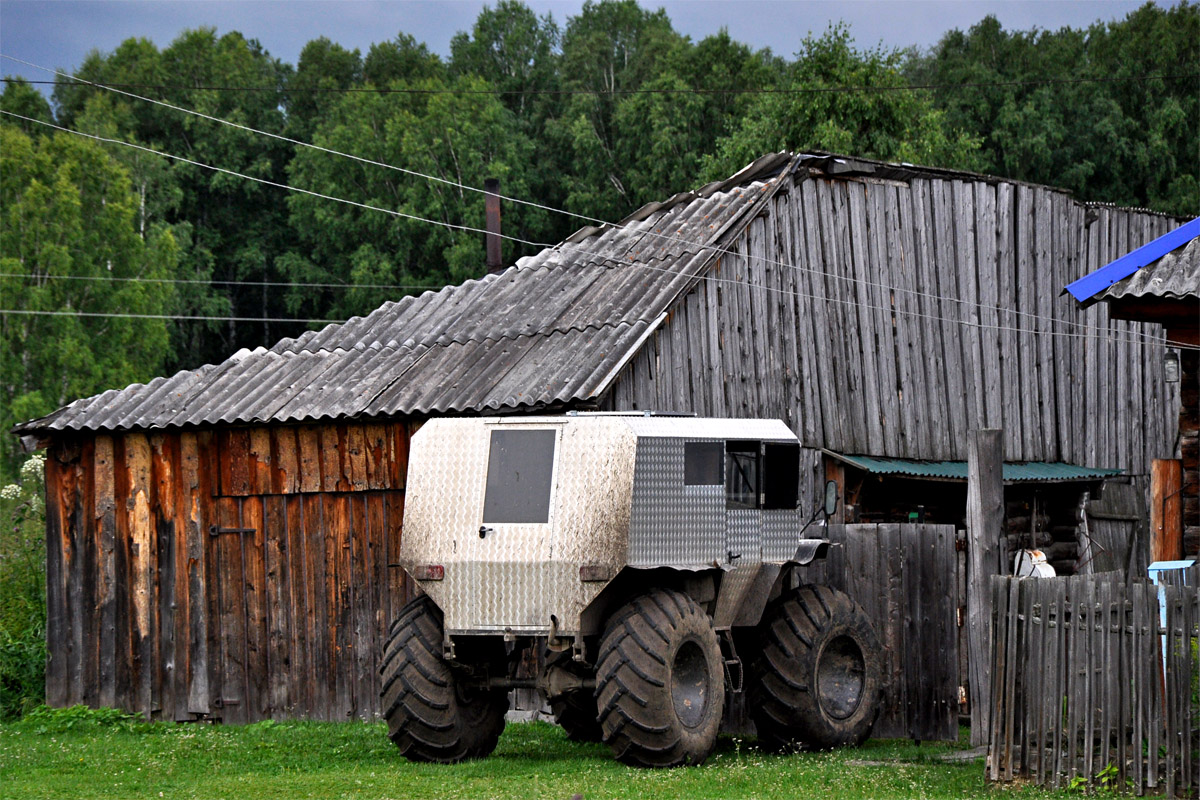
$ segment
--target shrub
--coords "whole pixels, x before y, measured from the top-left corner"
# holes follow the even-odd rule
[[[45,600],[44,457],[36,454],[21,466],[18,482],[0,488],[0,720],[16,717],[43,703],[46,654],[45,640],[46,612]]]

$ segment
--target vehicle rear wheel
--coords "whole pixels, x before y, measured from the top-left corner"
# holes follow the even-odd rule
[[[880,709],[881,661],[879,644],[864,611],[843,593],[824,586],[806,585],[779,598],[766,609],[759,627],[761,651],[752,665],[748,706],[764,748],[780,750],[803,745],[816,750],[861,744],[868,736]]]
[[[593,692],[585,690],[577,690],[563,693],[551,699],[550,704],[555,720],[564,730],[569,740],[581,742],[601,742],[602,732],[597,716],[597,706]]]
[[[665,767],[702,763],[713,750],[724,707],[724,666],[717,637],[707,613],[687,595],[672,590],[656,590],[625,605],[610,620],[599,650],[596,696],[603,739],[612,749],[619,761],[636,766]]]
[[[441,610],[426,596],[421,596],[406,605],[392,626],[381,669],[382,681],[381,703],[389,729],[389,737],[409,761],[451,763],[487,756],[492,752],[504,727],[504,715],[508,707],[507,693],[502,690],[486,690],[465,685],[442,657],[443,627]]]

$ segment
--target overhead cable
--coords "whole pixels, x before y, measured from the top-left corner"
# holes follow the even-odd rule
[[[245,281],[216,279],[152,278],[136,276],[112,276],[100,275],[94,276],[18,273],[0,272],[0,277],[27,279],[52,279],[56,280],[107,281],[166,284],[224,285],[250,287],[321,288],[338,289],[382,289],[415,290],[439,290],[441,286],[422,284],[328,283],[289,281]]]
[[[909,289],[851,275],[833,275],[813,267],[804,267],[768,257],[769,256],[748,256],[763,263],[872,288],[945,302],[954,302],[966,307],[988,312],[995,311],[1033,320],[1066,325],[1087,330],[1092,327],[1087,323],[1042,316],[1034,312],[1006,308],[914,289]],[[107,89],[123,95],[221,124],[369,165],[397,171],[410,176],[451,186],[458,189],[487,195],[493,193],[463,183],[339,151],[237,123],[190,109],[117,89]],[[547,205],[511,196],[496,194],[500,199],[596,224],[604,229],[621,230],[628,227]],[[700,247],[717,255],[730,255],[735,251],[712,244],[697,243],[667,234],[644,230],[641,235],[669,242],[683,243]],[[64,72],[1,54],[1,56],[25,65],[101,88],[106,87]],[[539,247],[553,246],[504,236],[511,240]]]
[[[749,288],[757,288],[776,293],[824,302],[835,302],[870,310],[949,322],[985,330],[1009,331],[1020,334],[1046,335],[1079,338],[1086,338],[1090,336],[1116,343],[1162,345],[1164,340],[1151,334],[1142,334],[1133,338],[1112,335],[1112,331],[1093,326],[1090,332],[1039,330],[972,321],[894,307],[873,305],[856,299],[814,295],[768,286],[762,284],[708,275],[687,275],[681,271],[655,267],[639,262],[614,262],[630,267],[715,283],[728,284]],[[488,232],[476,228],[421,217],[270,181],[158,151],[132,143],[77,131],[10,112],[0,110],[2,114],[90,139],[133,148],[207,169],[287,190],[310,195],[353,206],[460,231],[464,230],[482,234]],[[546,249],[555,249],[564,254],[579,253],[612,262],[611,256],[594,252],[572,245],[567,249],[560,246],[528,240],[505,234],[492,234],[518,243]],[[1055,325],[1071,324],[1066,321],[1053,318],[1040,318]],[[932,295],[945,302],[962,302]],[[1172,346],[1200,349],[1172,343]],[[1009,309],[998,309],[1006,314]],[[278,320],[295,322],[302,320]],[[66,315],[73,312],[58,312]]]

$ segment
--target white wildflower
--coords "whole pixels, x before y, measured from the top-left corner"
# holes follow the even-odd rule
[[[16,484],[9,484],[0,489],[0,499],[11,500],[18,498],[20,495],[20,486]]]
[[[40,477],[42,473],[45,461],[44,455],[40,454],[35,454],[28,459],[20,468],[20,474],[22,478],[33,478]]]

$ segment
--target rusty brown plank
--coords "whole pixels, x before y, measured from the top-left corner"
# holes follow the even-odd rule
[[[97,564],[96,609],[99,626],[94,640],[97,651],[98,669],[95,701],[101,705],[111,707],[116,705],[116,561],[116,499],[114,481],[114,444],[112,436],[96,437],[93,467],[95,479],[95,513],[97,540]]]
[[[287,548],[286,497],[278,495],[264,498],[263,528],[266,611],[268,673],[267,678],[267,709],[272,718],[280,719],[291,715],[293,703],[289,699],[292,655],[290,650],[292,605],[289,583],[290,574]]]
[[[332,492],[348,489],[348,484],[343,480],[342,449],[338,426],[327,425],[319,428],[319,452],[321,475],[321,491]]]
[[[304,492],[316,492],[322,489],[319,429],[311,426],[302,426],[297,431],[299,458],[300,480],[299,491]]]
[[[45,682],[46,703],[57,708],[67,705],[70,650],[70,629],[68,623],[68,576],[70,568],[71,551],[69,523],[70,509],[75,505],[75,491],[72,466],[59,460],[65,458],[61,444],[48,451],[45,466],[45,490],[46,494],[45,523],[46,549],[46,638],[47,656]]]
[[[299,491],[300,480],[299,452],[296,427],[276,427],[271,430],[273,461],[271,491],[280,494],[292,494]]]
[[[247,468],[249,477],[250,493],[260,495],[272,493],[272,480],[273,464],[270,428],[262,427],[257,427],[249,430],[249,443]]]
[[[155,538],[151,523],[151,449],[147,435],[131,432],[124,437],[124,467],[128,488],[125,498],[125,517],[129,555],[127,584],[118,585],[118,592],[129,591],[130,613],[128,630],[130,698],[134,704],[130,707],[149,719],[153,710],[152,693],[154,667],[153,652],[156,626],[154,620],[157,603],[153,596],[155,560],[154,555]]]
[[[266,583],[264,558],[265,548],[263,499],[256,495],[239,501],[239,526],[246,532],[236,535],[240,541],[243,570],[242,580],[245,618],[246,698],[244,704],[247,722],[268,718],[271,714],[268,681],[271,666],[269,659]]]

